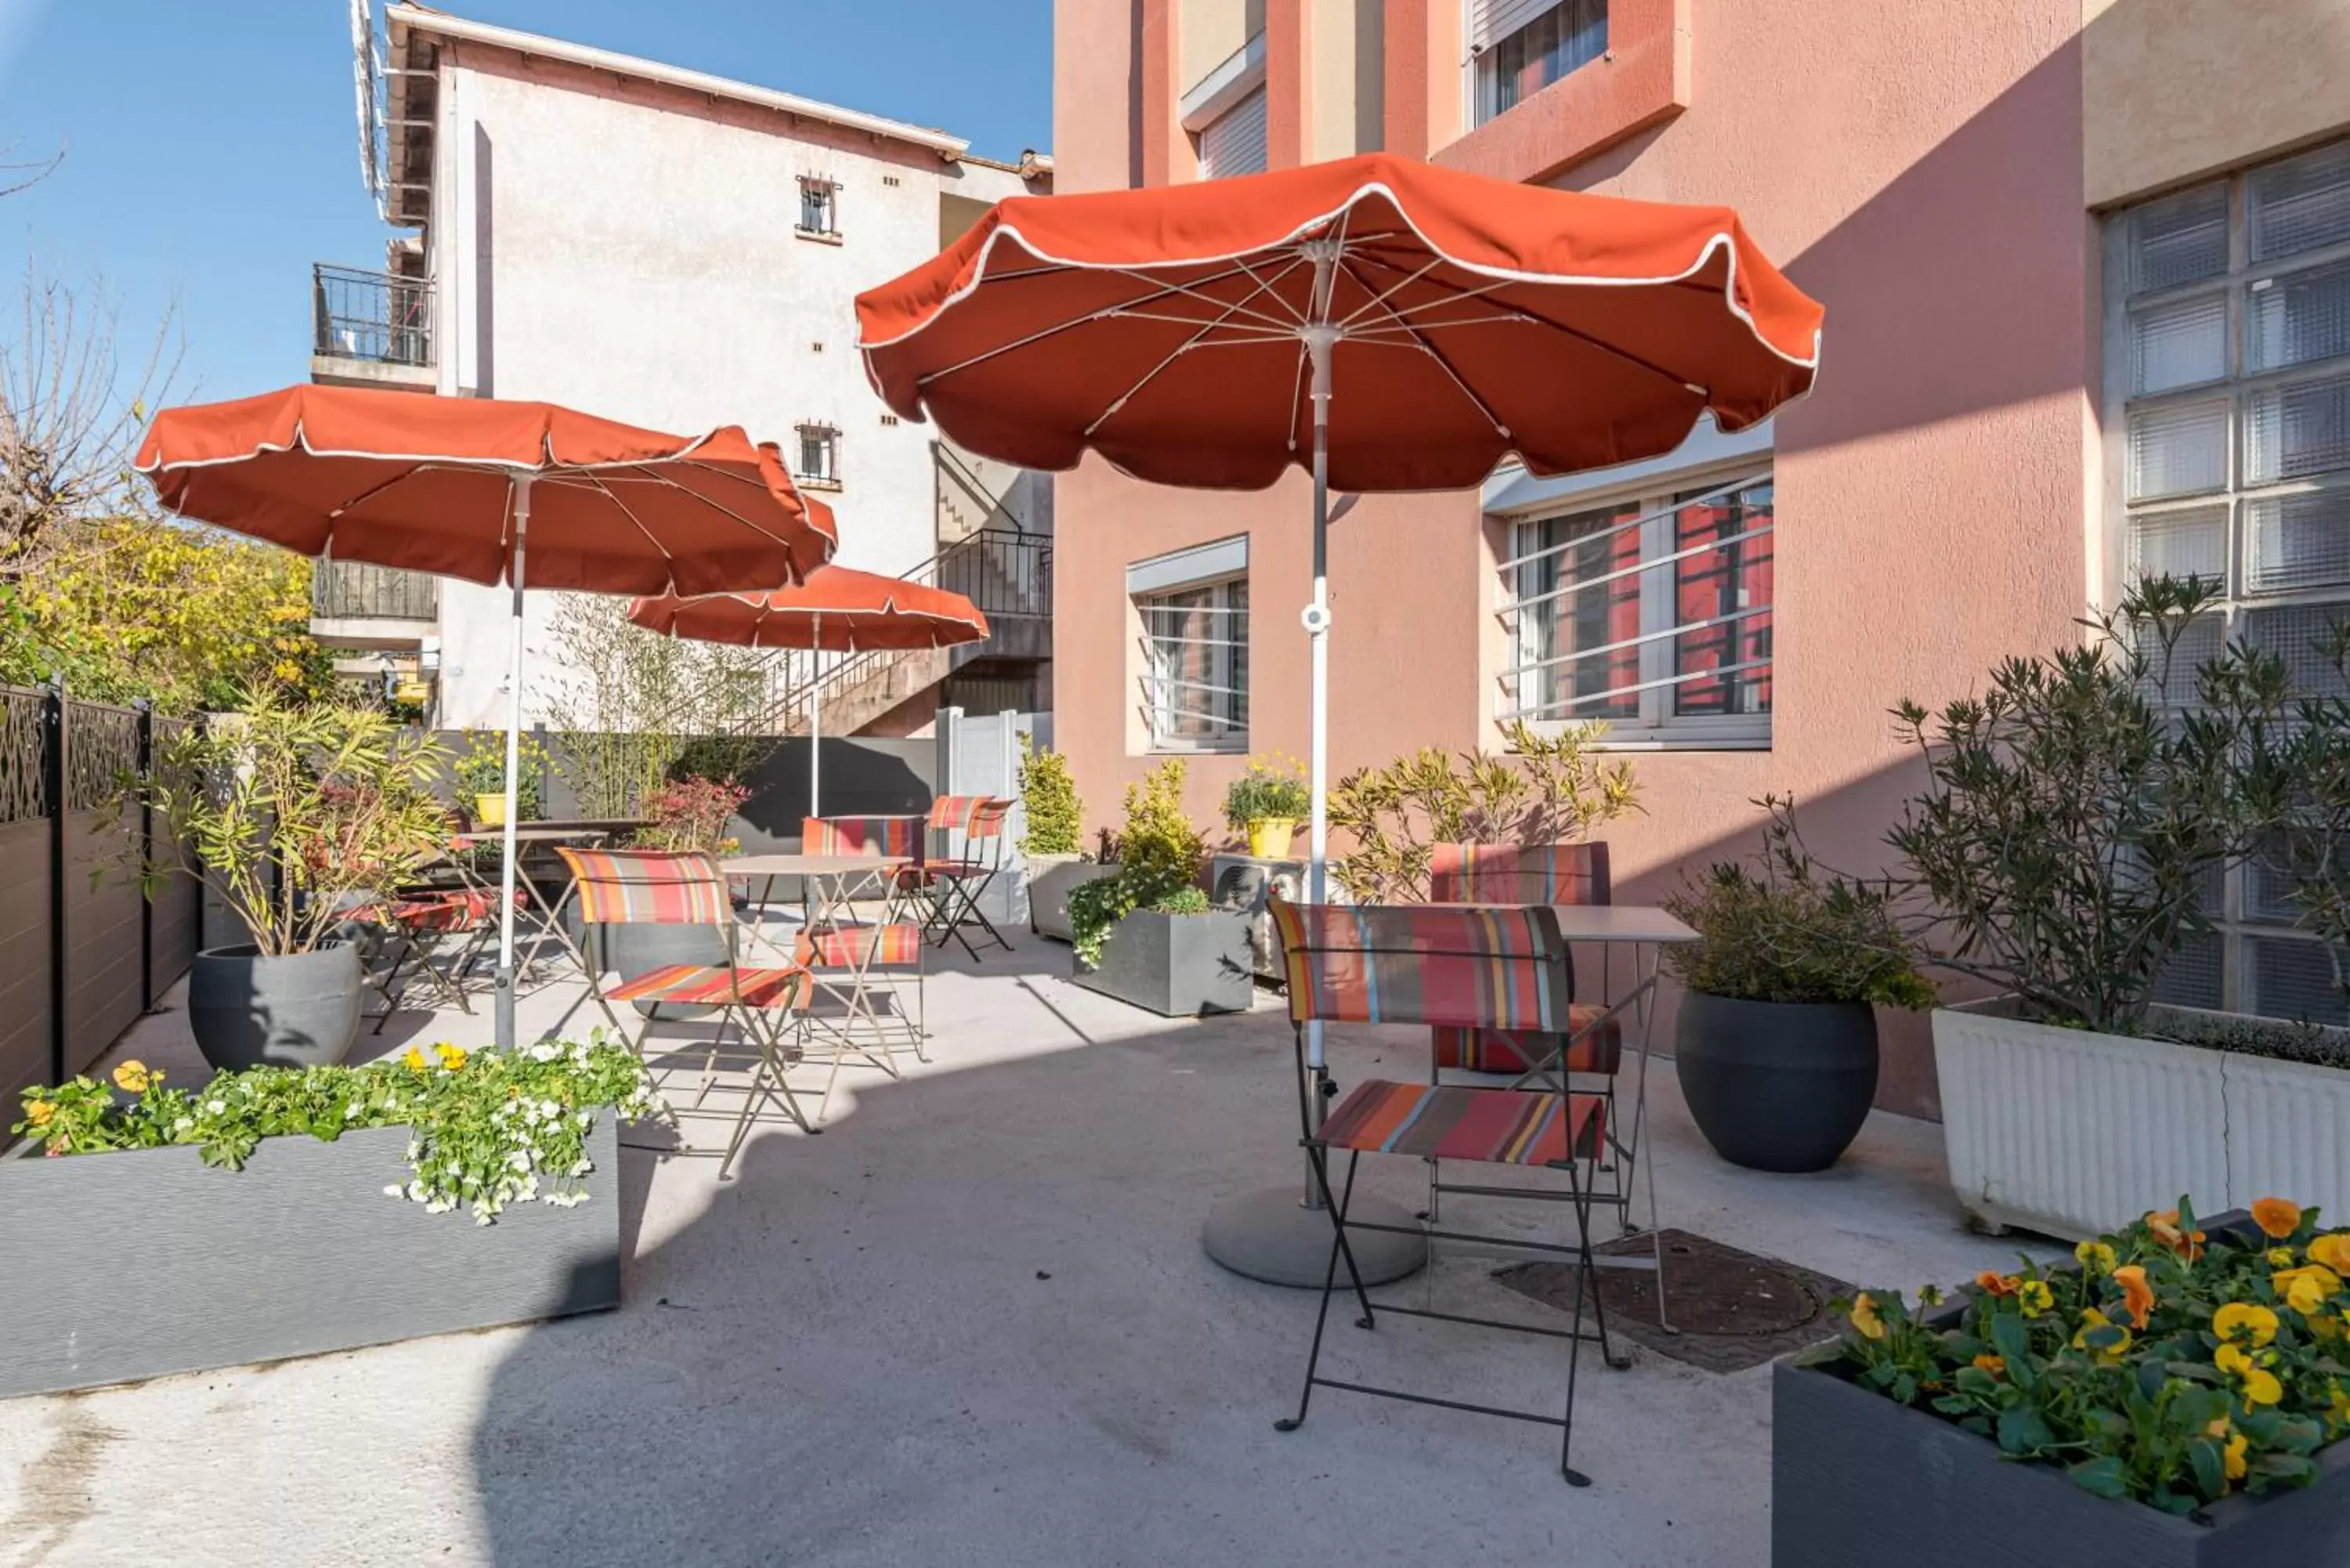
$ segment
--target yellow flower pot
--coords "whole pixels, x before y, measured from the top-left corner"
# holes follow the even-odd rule
[[[1260,858],[1285,858],[1291,854],[1297,822],[1295,818],[1276,817],[1251,821],[1246,827],[1251,856]]]
[[[474,796],[474,825],[478,827],[502,827],[505,822],[505,798],[503,792],[490,794],[481,794]]]

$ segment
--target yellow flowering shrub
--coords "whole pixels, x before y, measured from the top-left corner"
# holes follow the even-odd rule
[[[2073,1266],[2045,1271],[2027,1261],[2014,1273],[1984,1272],[1970,1293],[1945,1308],[1930,1287],[1913,1308],[1898,1292],[1873,1288],[1838,1303],[1851,1332],[1812,1364],[1995,1441],[2005,1458],[2060,1465],[2086,1490],[2184,1513],[2237,1490],[2254,1493],[2307,1485],[2316,1478],[2315,1453],[2350,1432],[2350,1231],[2323,1231],[2317,1210],[2267,1198],[2242,1222],[2201,1230],[2189,1206],[2150,1214],[2121,1232],[2079,1243]]]

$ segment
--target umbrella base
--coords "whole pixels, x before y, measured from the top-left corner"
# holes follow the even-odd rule
[[[1321,1289],[1329,1266],[1334,1230],[1328,1210],[1305,1209],[1295,1185],[1238,1195],[1215,1207],[1202,1229],[1202,1242],[1210,1258],[1227,1270],[1261,1282],[1291,1287]],[[1357,1229],[1357,1222],[1408,1226],[1419,1223],[1408,1210],[1386,1200],[1357,1195],[1349,1209],[1348,1244],[1366,1286],[1403,1279],[1426,1265],[1429,1246],[1423,1236]],[[1342,1260],[1336,1282],[1342,1291],[1350,1284]]]

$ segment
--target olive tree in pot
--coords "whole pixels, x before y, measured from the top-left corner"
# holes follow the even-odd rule
[[[1699,941],[1666,949],[1664,963],[1685,986],[1677,1022],[1676,1072],[1693,1118],[1718,1153],[1734,1164],[1768,1171],[1809,1173],[1833,1166],[1857,1135],[1872,1105],[1879,1067],[1876,1006],[1924,1008],[1934,1001],[1933,986],[1918,971],[1886,885],[1824,873],[1794,829],[1792,800],[1766,797],[1760,803],[1769,814],[1762,848],[1751,864],[1718,863],[1665,899],[1668,909],[1699,933]]]
[[[151,894],[176,869],[196,877],[245,925],[252,940],[199,952],[190,972],[188,1001],[190,1029],[207,1063],[232,1071],[264,1064],[302,1066],[341,1062],[356,1039],[362,995],[364,926],[352,914],[385,903],[449,848],[448,814],[430,792],[447,758],[430,738],[400,729],[380,710],[320,702],[287,704],[262,692],[239,710],[191,727],[164,748],[151,774],[117,795],[116,807],[141,802],[170,826],[171,856],[139,868]]]

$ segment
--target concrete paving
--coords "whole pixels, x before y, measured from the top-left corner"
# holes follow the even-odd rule
[[[1068,985],[1066,950],[1024,937],[1014,955],[943,963],[930,983],[934,1063],[900,1082],[846,1074],[824,1136],[763,1130],[723,1186],[710,1158],[625,1156],[626,1304],[619,1312],[0,1406],[0,1568],[243,1564],[753,1565],[1577,1563],[1758,1568],[1768,1563],[1768,1370],[1717,1376],[1640,1351],[1630,1372],[1585,1370],[1575,1454],[1593,1488],[1563,1485],[1552,1430],[1323,1390],[1302,1431],[1274,1433],[1296,1398],[1314,1300],[1223,1273],[1201,1253],[1199,1224],[1219,1199],[1296,1175],[1286,1019],[1270,1000],[1250,1015],[1170,1024]],[[1959,1280],[2013,1256],[2014,1245],[1967,1234],[1945,1184],[1939,1127],[1879,1115],[1836,1170],[1812,1178],[1766,1177],[1720,1163],[1687,1120],[1667,1063],[1650,1082],[1665,1221],[1865,1283]],[[1368,1336],[1334,1314],[1331,1368],[1491,1402],[1553,1402],[1564,1389],[1557,1342],[1392,1317]],[[1467,1310],[1544,1314],[1489,1282],[1493,1260],[1452,1256],[1398,1292]],[[1422,1071],[1424,1033],[1334,1030],[1340,1077]],[[177,1012],[145,1020],[121,1052],[200,1074]],[[487,1022],[402,1014],[379,1041],[480,1040]],[[1365,1185],[1410,1201],[1419,1167],[1372,1160]],[[561,986],[525,999],[525,1028],[545,1029],[572,994]]]

